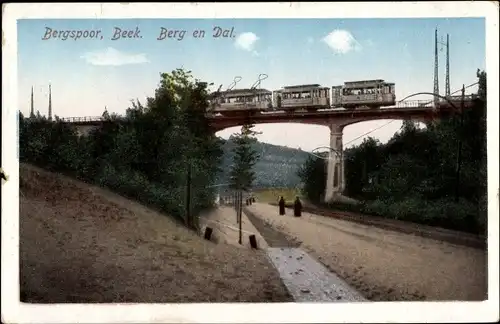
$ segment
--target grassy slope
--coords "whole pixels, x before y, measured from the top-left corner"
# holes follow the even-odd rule
[[[20,176],[20,256],[21,300],[25,302],[158,302],[239,302],[292,301],[275,270],[262,252],[234,248],[228,245],[216,244],[203,240],[195,234],[168,218],[139,204],[100,188],[91,186],[29,165],[21,165]]]
[[[295,200],[296,196],[302,197],[300,191],[296,189],[284,188],[271,188],[267,189],[254,190],[254,194],[256,198],[259,202],[274,203],[278,202],[281,196],[283,196],[287,204],[292,204]]]

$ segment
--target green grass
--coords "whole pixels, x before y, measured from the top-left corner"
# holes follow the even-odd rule
[[[299,189],[293,188],[270,188],[268,189],[262,189],[254,191],[254,194],[257,200],[257,201],[267,203],[277,203],[282,195],[283,196],[287,205],[292,204],[295,200],[296,196],[302,197]]]

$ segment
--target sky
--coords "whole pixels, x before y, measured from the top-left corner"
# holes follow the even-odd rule
[[[447,32],[450,38],[450,76],[451,92],[476,81],[476,69],[485,69],[485,18],[444,18],[358,19],[99,19],[58,19],[18,20],[18,89],[20,110],[25,114],[29,114],[31,86],[34,87],[35,110],[48,114],[48,85],[52,87],[52,113],[61,117],[98,116],[105,110],[121,114],[130,106],[130,101],[137,99],[144,103],[146,97],[153,96],[162,72],[169,72],[180,67],[190,70],[196,78],[227,87],[237,75],[242,78],[237,87],[250,87],[262,72],[269,76],[260,86],[269,90],[275,90],[287,85],[318,83],[324,86],[340,85],[347,81],[381,79],[395,83],[397,100],[416,92],[433,92],[434,50],[434,30],[438,27],[439,41],[445,41]],[[329,145],[329,129],[324,126],[301,124],[266,124],[256,126],[259,141],[311,151]],[[358,123],[345,127],[343,134],[344,147],[360,144],[366,132],[383,142],[388,141],[401,126],[401,121],[380,120]],[[440,93],[444,94],[446,49],[440,45],[439,58]],[[229,128],[217,134],[226,139],[240,128]],[[228,37],[213,37],[216,27],[225,31]],[[468,93],[476,91],[476,87],[468,88]],[[416,97],[412,99],[432,99],[428,97]]]

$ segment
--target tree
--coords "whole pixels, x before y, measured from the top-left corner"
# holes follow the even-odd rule
[[[305,197],[311,202],[316,203],[320,203],[326,184],[326,159],[314,156],[309,156],[305,163],[298,171],[298,175],[303,183],[303,187],[302,191]]]
[[[188,71],[177,69],[169,73],[160,73],[160,84],[153,97],[147,98],[144,105],[139,102],[132,102],[132,107],[128,108],[124,117],[104,112],[102,125],[85,137],[78,137],[72,129],[63,123],[50,121],[38,114],[29,120],[20,114],[20,161],[31,163],[70,175],[82,177],[87,181],[104,186],[128,197],[156,207],[172,217],[183,218],[185,214],[186,178],[187,164],[191,166],[192,182],[192,200],[191,211],[194,217],[205,208],[211,206],[215,198],[214,191],[210,186],[215,180],[221,155],[218,139],[209,127],[205,114],[207,103],[207,84],[194,79]]]
[[[258,160],[258,155],[253,146],[257,141],[255,135],[259,134],[253,130],[254,125],[250,124],[244,124],[241,129],[241,133],[235,135],[233,139],[235,146],[233,150],[233,162],[230,173],[231,184],[230,188],[238,190],[249,190],[252,186],[255,179],[255,174],[254,167]]]
[[[370,137],[364,139],[362,143],[356,147],[348,149],[344,152],[345,160],[345,165],[346,171],[345,175],[346,187],[345,194],[351,197],[357,198],[363,196],[363,189],[370,181],[374,172],[378,170],[382,164],[384,159],[381,148],[381,144],[378,140]]]
[[[396,133],[385,145],[371,139],[367,139],[360,145],[346,150],[345,157],[346,195],[363,201],[360,208],[365,213],[465,231],[484,234],[487,217],[486,115],[486,72],[478,70],[476,75],[479,83],[477,97],[471,108],[457,111],[453,118],[443,118],[440,122],[421,129],[411,121],[404,121],[400,132]],[[320,191],[324,188],[325,173],[320,161],[309,160],[301,171],[306,195],[310,196],[311,201],[316,201]]]

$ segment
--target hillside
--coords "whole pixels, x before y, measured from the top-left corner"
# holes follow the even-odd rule
[[[298,169],[305,163],[309,155],[308,153],[297,149],[265,143],[257,142],[253,147],[261,157],[255,166],[256,178],[254,185],[255,188],[284,188],[282,187],[293,188],[299,186],[301,181],[297,174]],[[230,139],[223,141],[223,147],[224,155],[222,165],[224,173],[220,175],[220,181],[226,181],[228,171],[232,162],[232,150],[234,147],[234,142]]]
[[[20,169],[20,269],[21,301],[39,303],[93,303],[129,302],[140,303],[197,302],[242,302],[291,301],[277,273],[261,251],[254,251],[206,241],[168,217],[108,191],[22,163]]]

